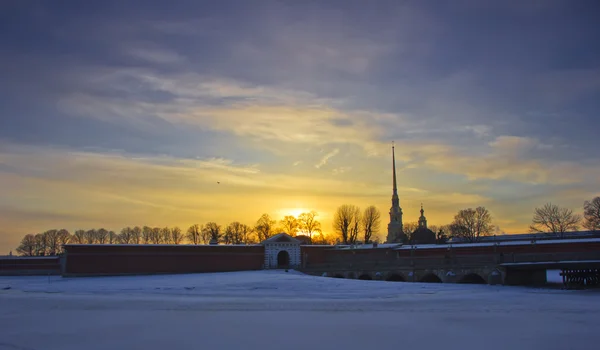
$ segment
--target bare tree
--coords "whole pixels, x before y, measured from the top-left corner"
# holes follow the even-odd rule
[[[535,208],[534,214],[530,228],[530,231],[535,232],[543,232],[552,233],[562,238],[565,232],[571,231],[575,231],[578,229],[578,225],[581,220],[581,216],[573,213],[573,211],[567,208],[560,208],[559,206],[548,203],[540,208]]]
[[[312,243],[312,238],[313,234],[322,232],[321,229],[321,223],[315,219],[318,214],[316,211],[309,211],[311,212],[301,213],[299,216],[298,220],[301,231],[309,237]]]
[[[248,225],[244,224],[242,224],[240,228],[240,233],[242,238],[242,242],[240,243],[248,244],[252,244],[257,243],[255,237],[253,228]]]
[[[35,235],[35,249],[36,253],[35,255],[39,256],[43,256],[47,255],[48,251],[48,249],[47,238],[45,234],[40,233]]]
[[[226,227],[225,233],[223,237],[226,244],[237,244],[248,243],[250,239],[250,235],[253,229],[247,225],[243,224],[239,222],[232,222]]]
[[[163,244],[173,244],[172,235],[171,229],[169,227],[165,227],[160,230],[161,242]]]
[[[299,231],[300,225],[298,219],[293,216],[285,216],[280,222],[280,224],[284,232],[291,236],[296,236],[298,229]]]
[[[86,231],[82,230],[76,230],[74,234],[73,235],[72,239],[71,239],[73,243],[78,244],[85,244],[86,242]]]
[[[97,244],[103,244],[107,243],[109,236],[108,230],[104,229],[105,228],[101,228],[96,231],[96,238],[95,240]]]
[[[209,222],[204,227],[206,231],[210,234],[210,238],[211,242],[219,242],[222,234],[221,230],[221,226],[214,222]]]
[[[131,231],[131,243],[134,244],[140,244],[142,241],[142,234],[143,232],[141,227],[137,226],[135,226]]]
[[[163,233],[162,235],[163,230],[161,228],[155,227],[151,229],[150,242],[152,244],[161,244],[163,241]]]
[[[152,228],[148,226],[144,226],[141,233],[141,240],[142,244],[150,244],[152,240],[152,238],[154,234],[153,228]]]
[[[412,239],[412,235],[418,228],[418,222],[408,222],[403,224],[403,231],[406,235],[407,236],[409,241]]]
[[[206,245],[207,243],[208,245],[211,239],[211,232],[206,227],[202,226],[201,227],[201,236],[200,236],[202,244]]]
[[[129,227],[125,227],[123,228],[122,228],[118,239],[121,244],[133,244],[133,230]]]
[[[494,230],[494,225],[492,225],[492,219],[488,210],[484,207],[477,207],[476,209],[468,208],[469,209],[460,210],[457,215],[455,215],[453,223],[450,226],[451,233],[453,237],[459,237],[465,239],[469,242],[478,242],[481,237],[491,235]]]
[[[43,233],[44,237],[45,235],[45,239],[47,250],[47,254],[50,255],[55,255],[59,253],[60,245],[59,243],[58,230],[54,229],[50,230],[48,230]]]
[[[376,235],[379,231],[381,219],[381,214],[379,210],[374,206],[370,206],[365,209],[362,218],[362,227],[364,243],[370,243],[372,238],[374,234]]]
[[[57,233],[58,238],[57,236],[59,246],[58,253],[60,254],[64,252],[64,245],[68,244],[71,241],[72,237],[68,230],[64,229],[60,229]]]
[[[583,225],[586,229],[591,231],[600,230],[600,197],[596,197],[590,201],[585,201],[584,206],[584,215],[585,221]]]
[[[96,230],[94,229],[90,229],[92,230],[87,230],[85,233],[85,243],[88,244],[95,244],[96,242]]]
[[[197,245],[201,243],[201,235],[202,229],[198,224],[194,224],[188,228],[187,233],[186,231],[186,236],[189,242],[194,245]]]
[[[265,213],[260,217],[255,226],[254,229],[257,234],[259,241],[263,241],[271,237],[274,233],[276,221],[271,219],[269,215]]]
[[[360,210],[357,206],[345,204],[337,208],[334,218],[333,227],[337,233],[341,236],[342,242],[345,244],[352,244],[356,243],[360,226]]]
[[[22,239],[20,244],[17,249],[17,253],[23,256],[35,256],[37,252],[36,250],[37,248],[37,244],[36,240],[35,235],[31,234],[27,234]]]
[[[185,237],[184,236],[180,228],[176,226],[171,229],[171,239],[172,243],[177,245],[181,244],[184,240]]]
[[[240,228],[242,224],[238,222],[232,222],[226,227],[225,232],[222,238],[223,238],[223,242],[226,244],[240,244],[242,239],[241,235]]]
[[[108,232],[108,243],[111,244],[116,244],[118,241],[118,235],[112,230]]]

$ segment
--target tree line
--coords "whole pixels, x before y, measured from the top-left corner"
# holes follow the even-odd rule
[[[556,237],[563,238],[566,232],[574,231],[578,231],[581,226],[586,230],[593,231],[600,230],[600,197],[596,197],[589,201],[585,201],[583,208],[583,215],[574,213],[573,210],[550,203],[535,208],[530,226],[529,231],[533,233],[546,233],[555,235]],[[470,208],[459,211],[455,216],[453,222],[440,228],[440,234],[448,233],[448,238],[455,237],[461,238],[469,242],[475,242],[479,241],[481,237],[490,236],[499,230],[492,222],[492,218],[488,210],[484,207],[478,207],[474,209]]]
[[[583,216],[575,213],[570,209],[550,203],[535,209],[529,231],[536,233],[550,233],[560,238],[564,237],[564,232],[577,231],[580,226],[589,231],[600,230],[600,197],[596,197],[590,201],[584,201]],[[450,224],[438,226],[431,224],[428,228],[436,234],[436,243],[444,243],[451,238],[458,238],[471,243],[477,242],[483,237],[490,236],[501,232],[498,226],[494,225],[489,210],[482,206],[459,210]],[[381,215],[377,208],[370,206],[362,213],[359,207],[347,204],[338,207],[334,216],[333,228],[337,235],[337,242],[345,244],[368,243],[372,242],[379,229]],[[407,236],[410,243],[412,234],[419,228],[417,221],[403,224],[403,231]]]
[[[196,245],[213,243],[231,244],[255,244],[269,238],[277,233],[284,232],[292,236],[296,236],[305,243],[326,244],[333,244],[333,238],[323,234],[320,223],[317,219],[318,214],[315,210],[300,214],[297,218],[293,216],[286,216],[280,221],[272,219],[269,214],[264,214],[251,226],[235,221],[224,227],[214,222],[209,222],[203,225],[195,224],[183,231],[178,227],[152,227],[146,226],[124,227],[118,232],[103,229],[76,230],[72,235],[67,229],[51,229],[42,233],[25,235],[16,250],[19,255],[26,256],[44,256],[61,254],[65,244],[188,244]]]
[[[344,204],[337,208],[333,222],[334,234],[324,234],[320,223],[317,219],[318,213],[314,211],[303,213],[296,217],[289,215],[279,221],[272,219],[269,214],[264,214],[251,226],[235,221],[224,227],[212,221],[202,225],[193,224],[184,232],[178,227],[153,227],[145,226],[125,227],[118,233],[104,229],[77,230],[72,234],[65,229],[52,229],[42,233],[25,235],[17,249],[17,254],[25,256],[61,255],[64,244],[190,244],[194,245],[215,243],[230,244],[256,244],[280,232],[284,232],[299,239],[308,244],[352,244],[377,242],[381,223],[381,213],[373,204],[362,211],[357,205]],[[583,215],[577,214],[570,209],[549,203],[535,209],[529,232],[542,232],[551,233],[562,238],[565,232],[577,231],[580,226],[591,231],[600,230],[600,197],[596,197],[590,201],[584,201]],[[483,237],[499,233],[499,228],[493,224],[491,215],[487,208],[482,206],[474,208],[461,209],[450,224],[440,226],[430,225],[429,229],[436,233],[438,243],[444,243],[451,238],[460,238],[467,242],[477,242]],[[417,222],[405,223],[403,228],[409,239],[419,226]]]

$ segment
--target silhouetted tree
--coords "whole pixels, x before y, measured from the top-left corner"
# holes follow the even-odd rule
[[[94,229],[90,229],[92,230],[87,230],[85,233],[85,243],[88,244],[95,244],[96,242],[96,230]]]
[[[131,243],[134,244],[138,244],[142,243],[142,239],[143,231],[142,227],[136,226],[131,229]]]
[[[76,230],[71,239],[72,243],[79,244],[85,244],[87,240],[86,239],[86,231],[82,230]]]
[[[162,229],[158,227],[155,227],[151,229],[150,243],[153,244],[161,244],[163,241],[163,231]]]
[[[184,236],[182,233],[181,229],[178,227],[176,226],[171,229],[171,240],[172,244],[178,245],[182,243],[185,237]]]
[[[152,228],[148,226],[144,226],[142,229],[141,234],[141,240],[142,244],[148,244],[152,242],[152,238],[154,233],[153,228]]]
[[[160,230],[161,242],[163,244],[173,244],[172,237],[171,229],[169,227],[165,227]]]
[[[360,226],[360,210],[357,206],[345,204],[337,208],[334,218],[333,226],[336,232],[340,235],[341,239],[344,244],[355,244],[357,239]]]
[[[585,201],[584,206],[584,215],[585,221],[583,225],[587,230],[600,230],[600,197],[596,197],[590,201]]]
[[[461,210],[455,215],[453,223],[450,226],[450,230],[453,237],[459,237],[464,239],[471,243],[479,241],[481,237],[491,235],[494,229],[494,225],[492,225],[492,219],[488,210],[484,207],[478,207],[475,209],[470,208]]]
[[[118,235],[112,230],[108,232],[108,244],[117,244],[118,242]]]
[[[378,233],[381,219],[381,215],[378,209],[374,206],[368,206],[365,210],[362,216],[362,229],[363,233],[364,243],[370,243],[373,235]]]
[[[221,226],[214,222],[208,222],[204,227],[205,230],[209,233],[211,242],[219,242],[221,238],[222,233],[221,230]]]
[[[107,243],[109,236],[109,234],[107,230],[103,228],[101,228],[97,230],[96,233],[95,243],[99,244],[103,244]]]
[[[130,227],[125,227],[123,228],[122,228],[118,239],[121,244],[133,244],[133,229]]]
[[[442,228],[440,228],[437,233],[436,238],[436,244],[446,244],[448,240],[448,238],[446,234]]]
[[[16,250],[19,255],[26,256],[33,256],[37,255],[37,242],[35,236],[32,234],[28,234],[23,237],[23,238],[20,243],[20,244]]]
[[[198,224],[194,224],[189,227],[186,233],[187,240],[191,243],[190,244],[196,245],[201,244],[202,240],[201,233],[202,229]]]
[[[250,227],[246,225],[239,222],[231,222],[227,227],[223,236],[223,241],[227,244],[240,244],[245,243],[245,239],[247,235],[250,231]]]
[[[44,236],[46,244],[46,254],[49,255],[56,255],[59,253],[60,245],[59,241],[58,230],[54,229],[50,230],[46,230],[42,235]]]
[[[312,243],[312,238],[313,234],[321,232],[321,223],[315,219],[318,214],[316,211],[309,211],[311,212],[301,213],[298,219],[300,230],[302,232],[308,236]]]
[[[548,203],[540,208],[535,208],[534,214],[530,228],[530,231],[535,232],[544,232],[556,234],[557,236],[562,238],[565,232],[571,231],[575,231],[578,229],[578,225],[581,220],[581,216],[573,213],[573,211],[567,208],[560,208],[559,206]]]
[[[291,236],[296,236],[298,230],[300,226],[300,225],[297,219],[293,216],[285,216],[280,222],[280,224],[284,232]]]
[[[403,224],[403,230],[404,234],[407,236],[409,243],[412,239],[412,235],[418,228],[418,222],[408,222]]]
[[[64,251],[64,245],[69,244],[72,238],[72,237],[68,230],[64,229],[60,229],[57,233],[58,245],[59,243],[58,250],[58,254],[62,254]]]
[[[35,235],[35,251],[36,251],[35,255],[39,256],[43,256],[48,255],[48,248],[47,239],[46,235],[45,235],[41,233]]]
[[[276,221],[271,219],[269,215],[265,213],[258,220],[254,228],[257,235],[259,241],[263,241],[271,237],[274,233]]]

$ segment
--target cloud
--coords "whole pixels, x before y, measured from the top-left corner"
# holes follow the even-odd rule
[[[332,174],[335,175],[343,174],[350,171],[353,168],[349,166],[345,166],[347,167],[339,167],[332,170]]]
[[[320,161],[316,164],[315,165],[316,168],[320,168],[325,165],[327,164],[327,163],[330,159],[338,154],[340,150],[336,148],[323,156]]]
[[[129,46],[124,49],[124,51],[126,54],[134,58],[143,60],[151,63],[160,64],[182,64],[187,60],[181,55],[176,52],[162,48],[154,47],[145,45],[139,46],[137,45],[133,46]]]
[[[411,167],[424,166],[446,173],[465,176],[470,180],[484,179],[497,180],[508,180],[531,184],[570,184],[584,181],[588,173],[597,173],[600,169],[596,166],[583,165],[577,162],[564,160],[544,159],[536,156],[537,152],[552,149],[552,145],[544,144],[533,138],[512,136],[498,136],[486,145],[481,145],[475,148],[462,148],[446,144],[436,143],[426,143],[414,141],[399,142],[396,147],[397,159],[410,163]]]

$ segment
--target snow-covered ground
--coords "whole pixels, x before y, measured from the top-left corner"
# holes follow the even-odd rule
[[[90,278],[32,277],[0,277],[0,349],[239,349],[445,349],[599,349],[600,293],[594,290],[574,291],[479,285],[434,284],[350,280],[307,276],[293,271],[255,271],[232,273]]]

